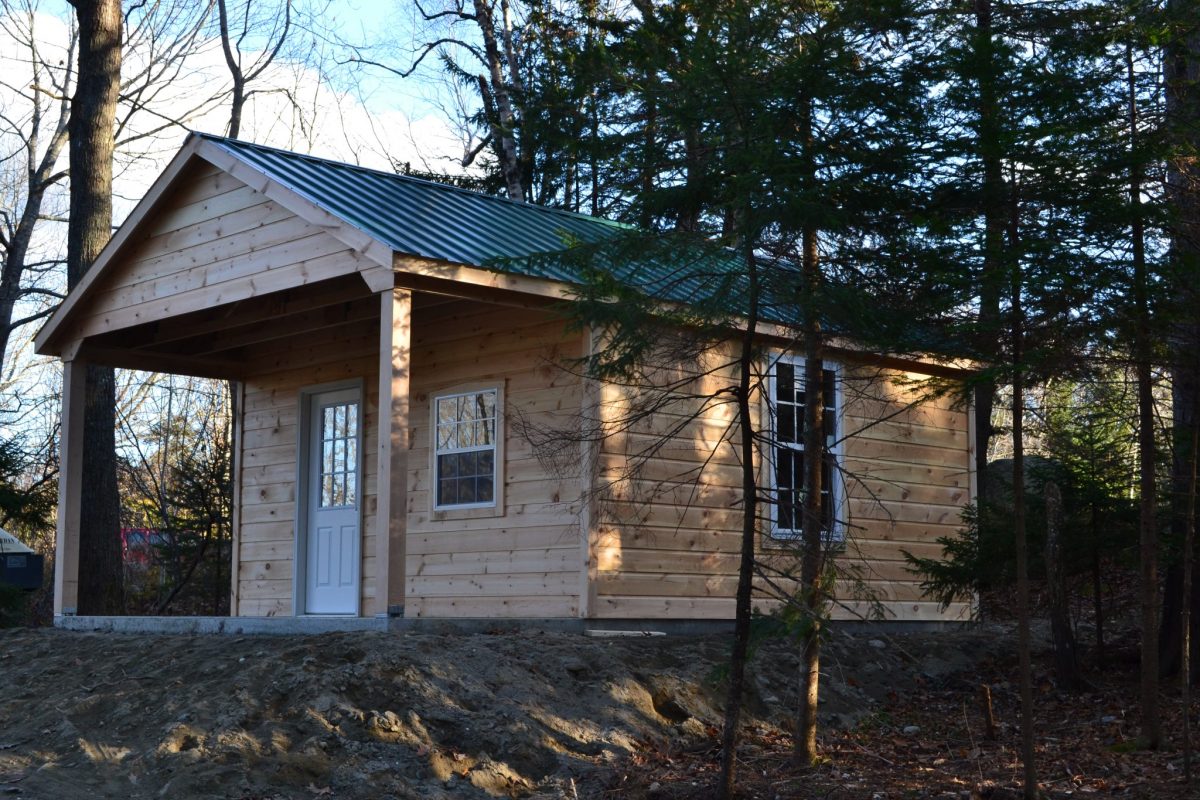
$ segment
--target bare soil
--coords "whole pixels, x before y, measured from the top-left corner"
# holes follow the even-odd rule
[[[139,636],[18,629],[0,631],[0,794],[21,798],[406,798],[648,798],[709,797],[715,773],[727,641],[721,637],[608,639],[546,634],[341,634],[303,637]],[[1018,783],[1015,654],[1008,625],[980,625],[957,630],[906,634],[835,633],[826,647],[822,743],[829,762],[814,770],[796,771],[787,760],[798,660],[786,641],[766,641],[757,648],[752,670],[747,739],[740,754],[744,796],[770,798],[1004,797]],[[1038,684],[1047,788],[1056,796],[1182,797],[1176,741],[1161,753],[1122,752],[1136,731],[1132,672],[1126,663],[1107,672],[1093,694],[1078,698],[1059,694],[1039,664]],[[1001,728],[996,742],[984,741],[978,684],[991,685]],[[1177,734],[1178,717],[1165,726]]]

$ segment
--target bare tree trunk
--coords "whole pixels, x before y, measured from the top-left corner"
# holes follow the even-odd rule
[[[1092,555],[1093,608],[1095,620],[1096,644],[1095,663],[1098,668],[1103,668],[1106,661],[1106,650],[1104,636],[1104,617],[1101,555],[1099,517],[1098,510],[1094,502],[1090,511],[1091,557]]]
[[[71,109],[69,158],[71,181],[67,251],[68,286],[76,286],[112,235],[112,167],[114,147],[114,128],[120,79],[123,16],[119,0],[72,0],[78,18],[79,38],[78,79]],[[124,608],[123,574],[119,533],[120,521],[115,451],[115,382],[113,369],[89,365],[86,374],[86,399],[84,417],[84,454],[80,529],[79,614],[119,614]]]
[[[805,405],[804,409],[803,456],[805,491],[801,551],[800,589],[807,617],[802,644],[799,706],[794,741],[793,759],[799,766],[809,766],[817,762],[817,713],[819,702],[820,652],[825,601],[823,584],[825,534],[821,500],[825,441],[824,404],[824,372],[822,356],[822,331],[819,304],[821,281],[817,228],[809,223],[802,230],[802,279],[805,358]],[[805,100],[802,107],[801,129],[805,140],[804,169],[811,184],[816,178],[815,164],[811,156],[814,120],[811,100]]]
[[[1174,30],[1181,33],[1165,47],[1163,62],[1168,129],[1176,152],[1168,164],[1168,189],[1174,212],[1174,226],[1171,232],[1171,260],[1176,271],[1173,288],[1178,316],[1171,338],[1172,425],[1176,452],[1172,462],[1172,489],[1176,511],[1172,516],[1173,532],[1182,538],[1187,523],[1179,507],[1188,490],[1191,457],[1186,448],[1200,408],[1200,298],[1197,293],[1197,260],[1200,255],[1200,168],[1195,155],[1200,127],[1200,32],[1194,4],[1172,0],[1168,5],[1168,15],[1176,24]],[[1190,597],[1182,593],[1182,565],[1173,565],[1167,572],[1160,640],[1160,674],[1171,674],[1182,663],[1181,610],[1188,607],[1192,626],[1188,634],[1193,650],[1188,654],[1192,681],[1200,680],[1200,660],[1196,651],[1200,638],[1200,595],[1194,582]]]
[[[821,328],[816,305],[820,281],[816,230],[807,226],[803,233],[803,268],[807,299],[805,312],[805,371],[804,446],[803,457],[805,486],[801,562],[801,590],[807,617],[802,645],[800,702],[794,742],[794,759],[798,765],[810,766],[817,762],[817,714],[819,702],[820,652],[825,600],[823,582],[825,532],[821,497],[825,443],[824,426],[824,367],[821,352]]]
[[[520,161],[513,133],[516,126],[516,118],[508,85],[505,81],[502,57],[497,39],[495,22],[491,0],[473,0],[476,20],[484,43],[484,53],[489,72],[488,81],[479,76],[480,88],[489,91],[495,112],[487,113],[508,197],[513,200],[524,200],[524,195]],[[489,106],[485,96],[485,109]]]
[[[993,41],[993,13],[991,0],[974,0],[975,34],[974,48],[983,66],[979,74],[978,99],[979,130],[978,147],[984,178],[982,198],[984,223],[984,249],[979,291],[979,320],[985,347],[989,352],[998,352],[1001,326],[1000,304],[1004,289],[1004,234],[1007,222],[1007,216],[1002,165],[1002,149],[995,77],[995,49]],[[994,378],[986,378],[977,384],[974,394],[976,431],[975,454],[979,502],[986,502],[987,472],[990,443],[994,433],[992,418],[997,386]]]
[[[1070,691],[1078,690],[1083,684],[1078,662],[1076,643],[1072,628],[1062,548],[1063,509],[1061,492],[1055,482],[1047,482],[1044,488],[1046,511],[1046,537],[1044,549],[1047,588],[1050,599],[1050,618],[1055,653],[1056,675],[1059,686]]]
[[[1136,159],[1131,167],[1129,183],[1129,200],[1133,213],[1131,233],[1135,327],[1133,347],[1138,401],[1138,438],[1140,509],[1139,529],[1141,629],[1141,737],[1146,748],[1157,749],[1161,742],[1161,724],[1158,699],[1158,538],[1156,516],[1157,492],[1155,471],[1157,451],[1154,433],[1154,406],[1148,276],[1145,255],[1145,226],[1141,214],[1142,175]],[[1128,90],[1128,118],[1131,153],[1136,153],[1139,118],[1135,88],[1132,47],[1126,44]]]
[[[1189,603],[1184,603],[1181,612],[1181,698],[1183,729],[1182,733],[1185,783],[1189,788],[1192,783],[1191,700],[1190,658],[1191,638],[1191,611]],[[1193,583],[1193,561],[1197,496],[1197,464],[1200,448],[1200,425],[1193,424],[1190,453],[1190,472],[1188,484],[1183,557],[1183,597],[1190,597]]]
[[[1030,598],[1026,526],[1027,522],[1024,451],[1024,404],[1025,400],[1024,351],[1024,332],[1023,285],[1021,267],[1015,258],[1011,266],[1011,362],[1012,366],[1013,518],[1016,558],[1018,635],[1022,754],[1024,780],[1023,792],[1026,800],[1038,800],[1039,790],[1035,758],[1030,624]],[[1014,254],[1018,252],[1019,226],[1015,180],[1010,225],[1010,241]]]
[[[722,754],[717,796],[719,800],[729,800],[734,794],[736,779],[736,755],[745,682],[745,668],[749,650],[752,612],[752,596],[757,530],[758,488],[754,464],[755,430],[751,414],[754,362],[757,352],[756,331],[758,316],[759,289],[757,267],[748,234],[745,254],[748,282],[748,314],[741,340],[737,394],[737,406],[742,478],[743,510],[741,545],[735,606],[735,628],[722,737]]]

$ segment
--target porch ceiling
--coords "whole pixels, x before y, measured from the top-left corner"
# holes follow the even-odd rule
[[[314,336],[335,338],[344,333],[379,328],[380,302],[358,274],[354,274],[180,315],[165,317],[143,324],[89,337],[81,341],[76,357],[106,366],[235,380],[251,376],[262,359],[289,346],[292,341]],[[416,294],[413,304],[419,307],[432,306],[447,301],[434,295]]]

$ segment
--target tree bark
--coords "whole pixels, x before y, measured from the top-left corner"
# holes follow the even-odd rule
[[[756,333],[759,291],[757,269],[751,239],[747,236],[745,259],[748,275],[748,317],[742,334],[739,358],[739,380],[737,388],[737,406],[742,478],[743,517],[737,588],[735,604],[735,627],[722,737],[722,753],[717,795],[719,800],[728,800],[734,796],[736,777],[736,754],[745,683],[745,667],[749,652],[752,612],[752,597],[757,529],[758,489],[754,455],[756,434],[751,413],[751,397],[756,350]]]
[[[985,353],[998,354],[1001,328],[1001,304],[1005,280],[1004,237],[1007,224],[1007,214],[1002,165],[1002,147],[995,75],[996,74],[992,0],[974,0],[974,49],[981,65],[978,77],[978,152],[983,174],[982,208],[984,225],[983,259],[979,283],[979,318],[982,340],[980,344]],[[976,384],[974,400],[976,429],[975,454],[979,503],[986,502],[987,473],[990,442],[994,434],[992,416],[997,386],[994,378],[988,377]]]
[[[1182,644],[1181,649],[1181,704],[1183,727],[1182,737],[1183,745],[1185,786],[1191,787],[1192,781],[1191,698],[1191,630],[1191,610],[1186,604],[1182,610],[1180,625]],[[1186,512],[1183,554],[1183,596],[1188,598],[1192,594],[1193,574],[1193,558],[1196,527],[1198,452],[1200,448],[1200,426],[1193,425],[1190,443],[1190,467],[1186,499]]]
[[[1142,174],[1136,159],[1139,118],[1135,88],[1132,46],[1126,46],[1130,151],[1134,156],[1129,179],[1129,201],[1132,212],[1131,236],[1133,276],[1134,330],[1133,352],[1137,391],[1138,415],[1140,598],[1141,612],[1141,738],[1146,748],[1157,749],[1161,742],[1161,724],[1158,699],[1158,537],[1156,516],[1157,492],[1155,471],[1157,452],[1154,432],[1153,351],[1149,298],[1149,282],[1145,253],[1145,224],[1141,214]]]
[[[484,43],[484,53],[489,72],[487,81],[481,75],[479,82],[482,90],[486,84],[494,104],[494,112],[488,114],[493,139],[509,199],[524,200],[523,179],[517,145],[513,134],[517,122],[508,84],[505,82],[501,51],[496,34],[496,27],[491,0],[474,0],[475,17]],[[485,110],[488,105],[485,98]]]
[[[1097,508],[1093,502],[1090,514],[1090,518],[1092,570],[1092,591],[1093,609],[1095,620],[1095,663],[1097,668],[1104,669],[1107,657],[1104,633],[1103,573],[1102,569],[1101,550]]]
[[[1012,371],[1013,519],[1016,559],[1019,675],[1021,710],[1021,729],[1024,794],[1025,800],[1037,800],[1040,794],[1035,759],[1030,624],[1030,595],[1028,570],[1025,468],[1024,458],[1025,326],[1023,302],[1023,277],[1020,263],[1014,257],[1011,266],[1010,310],[1011,362]],[[1014,182],[1009,231],[1010,244],[1014,254],[1019,252],[1019,211],[1016,198],[1017,189]]]
[[[1076,691],[1084,684],[1079,667],[1076,643],[1071,623],[1066,578],[1062,552],[1063,508],[1061,492],[1055,482],[1046,482],[1044,489],[1046,512],[1046,537],[1044,549],[1047,588],[1050,600],[1050,617],[1055,656],[1056,678],[1060,687],[1070,691]]]
[[[1200,30],[1193,4],[1175,1],[1169,4],[1168,16],[1175,21],[1176,38],[1169,41],[1164,53],[1164,69],[1167,124],[1176,153],[1168,162],[1168,192],[1174,212],[1174,226],[1171,232],[1171,261],[1175,272],[1173,289],[1178,315],[1169,340],[1172,387],[1172,427],[1175,454],[1172,463],[1172,533],[1180,539],[1184,536],[1185,514],[1180,511],[1187,493],[1190,462],[1188,443],[1200,402],[1200,318],[1196,263],[1200,263],[1200,166],[1195,157],[1200,127]],[[1184,606],[1191,610],[1191,681],[1200,680],[1200,659],[1197,650],[1200,639],[1200,587],[1195,586],[1187,602],[1182,595],[1182,565],[1172,565],[1167,571],[1160,641],[1160,673],[1171,674],[1180,667],[1182,649],[1180,620]]]
[[[114,129],[120,82],[123,13],[119,0],[71,0],[77,15],[79,37],[78,80],[73,98],[69,132],[70,208],[67,248],[68,286],[74,289],[112,235],[112,169],[114,146]],[[120,521],[115,449],[115,382],[112,368],[89,366],[86,372],[86,385],[79,560],[79,614],[120,614],[124,609],[123,571],[119,533]]]
[[[793,758],[798,766],[811,766],[817,762],[817,714],[819,702],[820,649],[826,599],[823,584],[825,535],[821,501],[825,438],[824,409],[824,371],[822,353],[822,327],[818,305],[822,278],[818,244],[818,229],[811,223],[802,228],[802,255],[803,339],[805,347],[805,393],[803,451],[805,491],[802,529],[800,591],[807,619],[802,641],[799,707],[795,733]],[[816,169],[812,154],[814,125],[812,100],[802,101],[802,118],[799,123],[804,136],[805,147],[803,171],[810,186],[815,185]]]

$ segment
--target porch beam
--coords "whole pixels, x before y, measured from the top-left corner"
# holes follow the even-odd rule
[[[261,344],[302,334],[308,335],[347,324],[374,320],[379,302],[373,298],[368,297],[358,300],[344,302],[253,324],[239,324],[226,332],[217,332],[210,335],[178,343],[174,351],[188,355],[206,356],[238,348]]]
[[[378,430],[379,451],[376,526],[376,577],[375,616],[387,616],[390,606],[402,605],[405,595],[405,569],[409,433],[412,292],[401,288],[391,288],[379,293],[380,311]]]
[[[152,351],[125,349],[95,345],[85,341],[79,349],[79,356],[85,358],[91,363],[119,368],[159,372],[227,380],[241,378],[246,366],[241,361],[199,357],[180,356]]]
[[[244,326],[257,324],[369,297],[361,280],[353,275],[276,294],[247,299],[201,311],[187,313],[96,337],[111,346],[150,349]]]
[[[86,363],[76,358],[63,363],[61,420],[60,424],[59,485],[56,531],[56,548],[53,610],[55,617],[75,616],[78,603],[79,557],[85,401]]]

